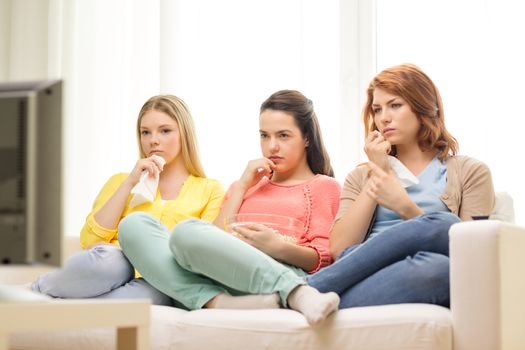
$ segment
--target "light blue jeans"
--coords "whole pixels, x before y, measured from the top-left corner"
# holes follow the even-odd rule
[[[190,310],[202,308],[209,300],[222,293],[233,295],[258,294],[269,294],[278,293],[284,306],[290,292],[298,286],[306,283],[304,279],[305,272],[299,268],[282,264],[264,253],[210,223],[201,220],[191,219],[178,223],[171,233],[155,218],[145,213],[136,212],[129,215],[119,223],[119,242],[126,256],[146,280],[154,287],[181,303]]]
[[[308,277],[307,283],[322,292],[335,291],[341,298],[340,308],[403,303],[426,303],[449,306],[449,243],[448,232],[451,225],[461,221],[456,215],[446,212],[435,212],[425,214],[393,226],[363,243],[352,246],[343,251],[333,264]]]
[[[110,245],[100,245],[74,254],[65,262],[62,268],[38,277],[31,285],[31,290],[58,298],[105,298],[150,299],[152,304],[163,305],[173,305],[173,300],[149,285],[143,278],[135,278],[135,271],[118,246]]]

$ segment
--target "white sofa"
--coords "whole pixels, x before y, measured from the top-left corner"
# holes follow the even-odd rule
[[[191,349],[324,349],[372,350],[376,349],[475,350],[496,350],[525,349],[525,273],[525,228],[495,220],[456,223],[451,229],[451,309],[425,304],[407,304],[354,308],[337,312],[319,327],[310,327],[302,315],[292,310],[206,310],[188,311],[162,306],[151,306],[151,350],[172,349],[182,350]],[[10,338],[10,349],[96,350],[115,349],[115,329],[92,329],[66,332],[37,332],[13,334]],[[1,268],[0,273],[0,283],[18,284],[32,280],[40,271],[32,271]],[[67,245],[78,247],[78,238],[68,237]]]

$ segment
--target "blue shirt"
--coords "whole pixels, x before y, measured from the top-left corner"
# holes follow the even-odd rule
[[[407,193],[410,197],[425,213],[439,211],[449,211],[446,205],[441,201],[440,196],[444,191],[446,183],[446,165],[440,161],[437,155],[418,176],[419,184],[413,185],[406,188]],[[378,204],[375,215],[376,214],[371,233],[369,238],[396,224],[403,222],[399,214]]]

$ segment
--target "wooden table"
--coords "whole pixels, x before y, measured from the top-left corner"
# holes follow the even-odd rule
[[[149,350],[150,300],[90,299],[58,300],[54,299],[47,301],[8,301],[0,302],[0,350],[9,350],[9,334],[15,332],[67,330],[85,328],[94,328],[115,327],[117,331],[117,350]]]

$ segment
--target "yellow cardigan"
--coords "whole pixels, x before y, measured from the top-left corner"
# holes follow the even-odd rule
[[[224,195],[223,185],[216,180],[197,177],[190,175],[184,183],[177,198],[173,200],[163,201],[158,190],[154,202],[149,202],[130,208],[129,204],[132,194],[128,198],[127,204],[122,213],[121,219],[133,212],[145,212],[155,217],[170,230],[179,222],[192,217],[199,218],[211,222],[215,219],[219,212]],[[94,215],[107,201],[127,178],[128,174],[120,173],[111,177],[102,188],[94,203],[92,211],[88,216],[80,234],[80,239],[83,249],[97,242],[106,242],[118,244],[118,229],[108,229],[101,226],[94,220]]]

